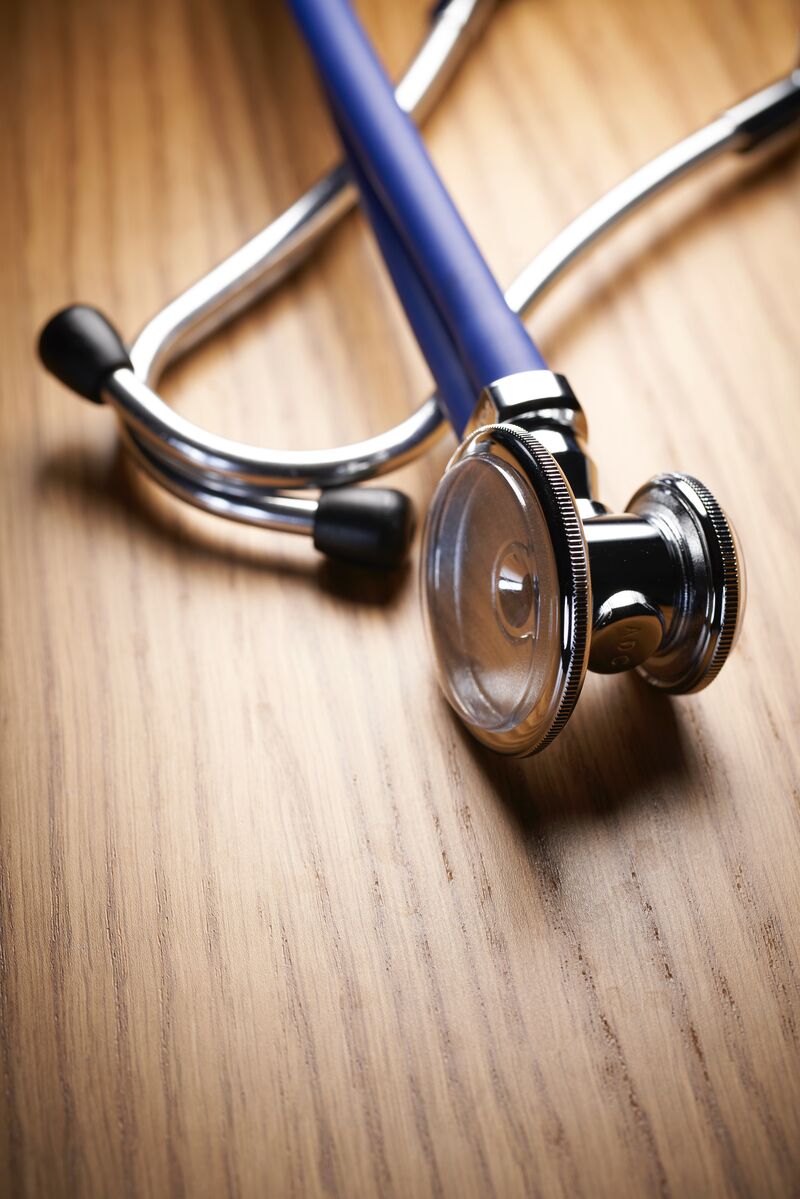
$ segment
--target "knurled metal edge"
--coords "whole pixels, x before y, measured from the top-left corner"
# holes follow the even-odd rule
[[[570,660],[560,702],[550,726],[536,744],[518,753],[517,757],[531,756],[548,746],[565,726],[571,715],[579,696],[588,665],[591,625],[591,584],[588,553],[581,519],[577,511],[575,499],[564,474],[553,456],[533,435],[511,424],[485,425],[475,433],[500,432],[513,435],[528,449],[547,482],[557,507],[568,549],[571,578],[570,604],[572,616],[572,631]]]
[[[689,690],[695,692],[710,684],[717,676],[725,663],[733,646],[739,620],[741,595],[739,562],[736,546],[729,522],[719,503],[706,486],[693,476],[680,472],[675,472],[673,477],[680,479],[693,489],[704,506],[715,533],[723,567],[723,609],[718,637],[709,664],[700,679]]]

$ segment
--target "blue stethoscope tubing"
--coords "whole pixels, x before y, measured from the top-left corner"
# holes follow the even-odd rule
[[[517,372],[546,369],[543,358],[518,317],[511,309],[440,178],[413,123],[397,104],[391,84],[348,0],[288,0],[314,60],[360,192],[361,201],[415,335],[437,383],[440,401],[457,434],[461,435],[473,414],[481,390],[496,380]]]
[[[358,159],[351,154],[347,136],[340,128],[339,132],[353,178],[359,191],[359,203],[370,224],[419,346],[435,380],[440,403],[451,423],[461,431],[475,405],[473,385],[450,333],[391,220],[361,167]]]

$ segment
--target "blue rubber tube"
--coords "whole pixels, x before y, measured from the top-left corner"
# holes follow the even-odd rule
[[[366,208],[372,220],[376,202],[394,229],[393,276],[397,282],[398,246],[404,250],[403,273],[411,266],[448,333],[471,385],[473,407],[483,386],[516,371],[545,369],[545,363],[516,315],[509,309],[500,290],[445,189],[412,122],[397,106],[390,83],[346,0],[288,0],[311,51],[345,137],[350,154],[369,183],[374,197]],[[430,313],[417,310],[418,288],[400,292],[416,335]],[[442,396],[452,422],[459,433],[467,420],[461,406],[451,412],[449,396]]]
[[[351,153],[346,134],[340,129],[340,135],[353,178],[359,190],[361,207],[371,226],[418,343],[435,379],[440,406],[461,432],[471,416],[475,406],[473,387],[450,335],[391,222],[356,159]]]

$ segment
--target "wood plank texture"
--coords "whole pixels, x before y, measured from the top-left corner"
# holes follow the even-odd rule
[[[606,500],[617,508],[658,469],[689,469],[727,502],[749,557],[749,609],[739,648],[717,683],[701,696],[670,703],[629,679],[590,679],[569,730],[541,757],[522,764],[494,760],[462,734],[435,693],[411,569],[397,582],[331,572],[305,542],[236,528],[180,507],[123,462],[112,417],[71,398],[36,366],[34,334],[53,308],[80,297],[107,309],[131,335],[158,306],[280,210],[332,160],[335,150],[299,41],[282,6],[260,0],[11,0],[3,8],[0,145],[1,412],[0,1193],[11,1196],[787,1196],[800,1194],[800,671],[797,455],[800,436],[800,151],[714,167],[616,236],[547,300],[533,324],[549,360],[565,371],[587,407]],[[783,0],[509,0],[427,127],[432,153],[502,281],[602,189],[736,99],[788,68],[796,47],[796,10]],[[220,431],[283,445],[335,444],[397,420],[430,386],[364,226],[353,217],[293,283],[172,374],[164,391],[183,410]],[[424,27],[426,0],[358,4],[392,71],[405,63]],[[400,479],[423,507],[449,451],[445,444]]]

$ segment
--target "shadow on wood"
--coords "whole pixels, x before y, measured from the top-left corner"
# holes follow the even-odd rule
[[[132,525],[136,535],[148,537],[180,554],[182,567],[229,564],[262,574],[272,572],[318,588],[337,599],[365,605],[392,606],[407,583],[411,570],[408,562],[397,570],[378,570],[332,561],[312,549],[308,538],[277,536],[269,530],[247,529],[194,510],[163,491],[143,474],[118,444],[111,460],[94,457],[87,448],[69,447],[52,457],[40,471],[38,483],[45,493],[51,488],[78,496],[92,508],[92,518],[97,520],[99,507],[121,527],[124,522]],[[264,548],[258,543],[265,538]]]
[[[457,723],[463,745],[488,783],[492,793],[525,835],[549,823],[604,821],[640,803],[654,804],[656,794],[672,805],[687,802],[698,794],[677,708],[679,703],[630,675],[607,678],[588,677],[576,711],[566,729],[544,753],[528,759],[503,758],[482,747]]]

